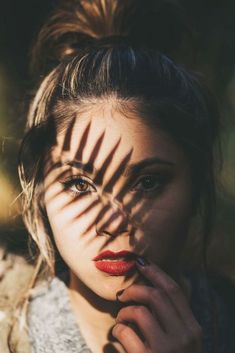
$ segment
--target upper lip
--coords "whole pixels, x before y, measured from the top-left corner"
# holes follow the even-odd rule
[[[106,258],[110,258],[125,257],[135,259],[137,255],[133,252],[128,251],[126,250],[122,250],[117,252],[109,251],[111,250],[107,250],[97,255],[93,260],[95,261],[100,260]]]

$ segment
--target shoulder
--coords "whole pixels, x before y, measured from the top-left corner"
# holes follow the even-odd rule
[[[12,321],[13,321],[15,305],[21,296],[27,288],[31,278],[32,278],[34,268],[31,264],[30,266],[23,257],[8,253],[3,254],[4,250],[1,248],[0,267],[0,331],[1,353],[8,353],[9,351],[7,341],[10,331]],[[25,353],[29,352],[29,347],[27,347],[28,342],[26,333],[21,334],[21,341],[20,348],[19,352]]]
[[[208,276],[208,280],[210,284],[211,287],[217,292],[219,296],[225,300],[228,305],[230,305],[232,310],[235,310],[235,281],[228,277],[215,273],[209,273]]]
[[[24,290],[29,282],[33,273],[34,267],[27,262],[23,257],[17,255],[11,254],[5,254],[4,258],[0,260],[0,296],[1,300],[0,303],[0,307],[2,307],[2,301],[4,301],[8,304],[12,303],[16,299],[20,292]]]
[[[34,351],[48,353],[61,351],[66,352],[90,352],[90,351],[82,334],[74,313],[66,284],[59,277],[55,277],[49,282],[45,282],[40,284],[32,295],[30,300],[28,314],[29,334]]]
[[[226,277],[217,273],[207,273],[200,271],[187,273],[187,275],[191,284],[191,307],[196,318],[200,324],[203,330],[205,343],[207,347],[208,352],[214,352],[217,348],[219,353],[235,353],[235,306],[234,302],[235,294],[235,285],[233,281]]]
[[[213,291],[215,299],[214,298],[215,308],[218,317],[223,318],[223,320],[218,320],[218,322],[221,321],[221,331],[223,330],[224,337],[227,336],[227,340],[231,343],[230,344],[233,349],[229,352],[235,353],[235,282],[229,278],[225,276],[214,273],[210,273],[208,281]]]

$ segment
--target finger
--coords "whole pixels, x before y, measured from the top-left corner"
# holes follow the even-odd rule
[[[143,335],[142,339],[146,341],[146,342],[152,348],[158,341],[158,345],[159,344],[164,341],[166,336],[162,329],[162,328],[157,320],[151,313],[146,306],[140,305],[136,306],[132,305],[121,309],[118,314],[116,320],[118,322],[132,322],[136,324],[140,331],[141,336]]]
[[[138,268],[145,277],[155,286],[163,289],[168,297],[169,297],[175,308],[182,320],[186,325],[188,327],[198,325],[194,317],[186,297],[178,283],[177,283],[168,275],[163,271],[155,264],[152,263],[144,266],[142,266],[137,262]]]
[[[113,336],[115,336],[123,346],[127,353],[148,353],[144,344],[132,328],[124,324],[119,323],[114,326],[114,327],[112,331]]]
[[[170,333],[176,336],[180,334],[184,328],[183,322],[179,316],[173,305],[162,289],[158,288],[153,288],[148,286],[142,285],[131,285],[130,287],[126,288],[122,294],[118,296],[118,300],[124,302],[128,301],[132,301],[140,303],[145,305],[149,308],[156,318],[162,331],[166,333]]]

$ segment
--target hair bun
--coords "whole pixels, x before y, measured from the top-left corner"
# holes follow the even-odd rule
[[[114,44],[121,41],[131,43],[135,45],[151,48],[155,48],[168,54],[175,51],[181,44],[186,34],[190,32],[188,24],[182,10],[172,1],[149,0],[145,3],[141,0],[63,0],[61,5],[51,16],[42,28],[39,34],[35,45],[32,51],[32,71],[38,73],[44,73],[52,68],[65,58],[76,55],[80,49],[95,45]]]

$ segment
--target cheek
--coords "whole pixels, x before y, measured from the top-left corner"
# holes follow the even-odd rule
[[[53,237],[57,248],[60,254],[65,262],[70,269],[76,270],[78,259],[82,259],[85,253],[88,258],[90,257],[88,252],[92,247],[94,235],[93,235],[92,231],[88,232],[82,231],[87,228],[89,225],[84,216],[84,220],[82,221],[68,215],[61,212],[56,215],[56,217],[54,213],[53,215],[49,212],[48,216],[51,227],[53,233]],[[82,262],[80,262],[80,267],[82,267]]]
[[[59,192],[58,196],[51,198],[53,199],[47,198],[46,207],[48,217],[52,231],[55,243],[59,252],[65,261],[69,266],[73,264],[74,259],[77,259],[77,254],[81,253],[81,249],[87,249],[94,236],[94,221],[98,213],[100,208],[99,204],[94,205],[94,207],[91,207],[91,201],[86,198],[78,200],[73,199]]]
[[[167,191],[154,201],[152,203],[151,207],[142,216],[141,231],[143,235],[142,240],[142,246],[145,246],[150,257],[153,261],[157,261],[159,263],[169,262],[169,258],[177,257],[181,250],[187,237],[188,229],[192,214],[191,189],[189,183],[187,187],[182,187],[181,184],[176,183],[169,187]]]
[[[62,237],[72,234],[80,235],[89,235],[93,228],[95,220],[100,211],[101,205],[99,201],[96,197],[89,196],[87,197],[73,197],[70,193],[66,193],[62,191],[61,187],[57,184],[49,189],[45,196],[45,202],[47,213],[51,227],[55,236],[57,234]]]

